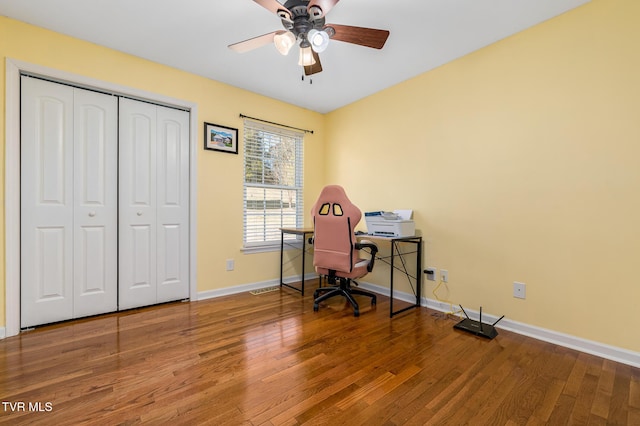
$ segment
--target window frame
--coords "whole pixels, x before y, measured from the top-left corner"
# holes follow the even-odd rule
[[[279,250],[282,236],[279,228],[301,228],[304,223],[304,208],[303,204],[304,186],[304,152],[303,147],[304,133],[271,125],[245,118],[243,126],[243,234],[242,251],[247,252],[258,252]],[[278,159],[278,151],[274,154],[270,154],[270,149],[277,149],[283,141],[293,143],[293,159],[282,168],[274,167],[270,169],[264,165]],[[297,235],[285,234],[285,240],[295,240]],[[285,193],[293,191],[294,197],[286,197]],[[279,155],[287,155],[288,151],[284,150]],[[288,184],[279,179],[289,180]],[[278,176],[278,169],[283,176]],[[265,195],[259,196],[260,190]],[[296,206],[292,206],[294,198]],[[255,173],[261,173],[258,178]],[[256,208],[251,209],[252,203]],[[268,197],[269,192],[273,198]],[[275,195],[280,191],[280,196]],[[285,202],[285,197],[290,202]],[[267,176],[269,170],[271,176]],[[293,207],[294,213],[290,212]]]

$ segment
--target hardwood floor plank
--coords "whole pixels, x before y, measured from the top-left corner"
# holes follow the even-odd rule
[[[618,364],[616,367],[616,372],[614,380],[612,396],[610,401],[609,412],[607,417],[607,421],[613,424],[626,424],[630,414],[630,410],[634,408],[630,406],[631,394],[631,379],[632,375],[631,370],[638,370],[625,365]]]
[[[338,424],[359,425],[490,424],[640,424],[640,370],[505,331],[491,341],[452,329],[458,319],[422,308],[388,318],[389,299],[381,295],[373,309],[365,299],[360,317],[354,318],[351,308],[337,299],[313,312],[311,298],[286,289],[254,296],[247,293],[198,302],[168,304],[43,327],[0,341],[0,397],[5,403],[27,403],[25,410],[0,409],[0,424],[25,425],[165,424],[260,425]],[[48,402],[50,411],[36,411],[37,407],[45,408]]]
[[[609,407],[614,384],[616,363],[608,360],[603,360],[602,369],[591,409],[591,414],[603,419],[608,418]]]
[[[554,425],[568,425],[572,410],[575,403],[575,397],[562,393],[559,397],[549,419],[549,424]]]
[[[597,389],[598,377],[588,374],[584,376],[580,390],[577,395],[571,416],[571,422],[574,424],[587,424],[590,415],[596,389]]]
[[[570,374],[565,387],[564,394],[573,397],[577,396],[582,384],[585,373],[586,375],[587,366],[580,354],[579,355],[579,359],[577,359]]]
[[[541,425],[548,424],[554,409],[566,382],[553,378],[544,388],[544,395],[542,400],[539,404],[537,408],[532,414],[527,421],[526,425]]]
[[[629,403],[629,407],[636,409],[640,409],[640,369],[630,369],[630,382]]]

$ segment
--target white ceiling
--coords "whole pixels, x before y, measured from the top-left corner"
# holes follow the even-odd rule
[[[321,56],[323,72],[301,81],[302,69],[297,64],[297,55],[281,56],[271,44],[247,53],[239,54],[227,48],[229,44],[281,29],[279,18],[251,0],[0,0],[0,14],[6,16],[206,77],[318,112],[326,113],[434,68],[588,2],[582,0],[341,0],[327,15],[326,22],[390,30],[390,37],[381,51],[334,40]]]

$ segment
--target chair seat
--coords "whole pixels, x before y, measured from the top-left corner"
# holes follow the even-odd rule
[[[335,276],[338,277],[354,279],[360,278],[369,273],[368,272],[367,268],[369,261],[368,259],[359,259],[354,266],[351,272],[335,271]],[[316,267],[316,272],[320,275],[330,275],[330,270],[326,268]]]
[[[360,259],[354,266],[354,268],[358,268],[365,267],[368,265],[369,261],[368,259]]]

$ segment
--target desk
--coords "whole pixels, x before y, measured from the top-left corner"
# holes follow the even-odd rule
[[[398,314],[413,308],[420,307],[422,269],[421,265],[422,255],[422,236],[400,237],[385,237],[365,234],[361,234],[356,237],[365,239],[387,241],[391,243],[391,253],[387,256],[377,256],[376,259],[382,261],[390,266],[390,318]],[[414,304],[395,311],[393,309],[394,273],[395,268],[404,273],[413,289],[416,299]],[[416,269],[415,276],[408,271],[404,256],[416,253]],[[401,247],[407,244],[411,244],[415,246],[412,251],[401,251]],[[395,261],[396,256],[400,259],[401,267],[395,267]],[[412,278],[416,284],[414,288],[412,284]]]
[[[314,230],[313,228],[280,228],[281,232],[280,266],[280,287],[285,286],[300,292],[302,296],[304,296],[305,274],[305,260],[306,246],[308,238],[307,236],[313,236]],[[298,288],[283,282],[283,273],[284,251],[285,240],[283,236],[286,234],[302,235],[302,273],[301,288]],[[293,246],[291,243],[287,245]],[[298,239],[295,240],[297,243]]]

